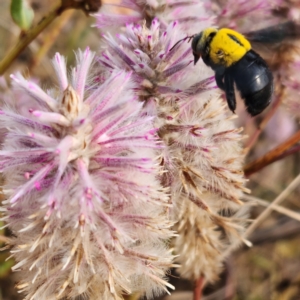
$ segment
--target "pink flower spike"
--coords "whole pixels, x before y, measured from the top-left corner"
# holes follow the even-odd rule
[[[32,97],[34,99],[40,104],[44,106],[46,104],[51,110],[55,109],[57,104],[55,100],[44,92],[41,88],[34,83],[32,82],[26,81],[23,76],[19,73],[15,74],[17,75],[10,75],[10,77],[13,81],[13,85],[15,89],[19,89],[23,90],[28,93],[28,95]]]
[[[71,159],[77,158],[74,154],[70,156],[70,152],[72,154],[71,149],[75,140],[74,138],[70,136],[66,136],[59,144],[55,151],[56,151],[57,155],[59,155],[59,164],[58,171],[59,177],[58,175],[57,180],[59,180],[61,175],[64,172],[67,165]]]
[[[77,71],[76,74],[74,74],[72,79],[74,88],[77,93],[79,97],[79,99],[83,99],[84,96],[85,86],[87,83],[87,79],[88,71],[90,68],[94,57],[94,53],[90,51],[89,47],[88,46],[84,52],[82,52],[79,50],[76,56],[77,61],[77,65],[76,67]]]
[[[33,116],[37,117],[39,120],[40,121],[46,124],[50,124],[53,123],[58,124],[63,126],[67,126],[71,123],[70,122],[67,118],[60,114],[59,113],[45,112],[35,110],[31,112]]]
[[[84,298],[88,295],[94,298],[113,299],[121,298],[124,291],[139,290],[142,283],[147,283],[144,289],[149,294],[165,288],[164,274],[172,264],[173,256],[168,249],[167,242],[173,235],[167,209],[170,197],[157,179],[161,171],[157,161],[157,150],[161,149],[156,136],[152,134],[153,118],[141,115],[143,103],[139,102],[132,89],[135,84],[130,73],[122,71],[110,71],[94,79],[90,77],[94,54],[88,49],[77,54],[77,66],[71,70],[71,81],[67,77],[64,58],[57,53],[53,61],[59,84],[58,91],[45,92],[35,85],[21,77],[14,77],[14,89],[22,89],[25,96],[34,97],[37,104],[27,101],[20,112],[14,107],[14,97],[6,98],[0,118],[0,130],[7,131],[0,154],[0,170],[7,179],[4,188],[7,199],[3,204],[8,224],[15,235],[13,255],[17,263],[13,270],[22,269],[23,279],[19,285],[27,298],[31,300],[73,298]],[[56,103],[50,107],[45,101],[48,96]],[[152,279],[153,274],[158,278],[159,284]],[[143,223],[139,222],[141,217],[148,219]],[[56,95],[55,100],[49,95]]]
[[[143,107],[141,116],[154,116],[153,127],[158,129],[156,134],[152,131],[129,138],[111,136],[98,144],[105,152],[107,146],[107,163],[104,158],[95,158],[103,164],[103,168],[118,164],[110,158],[112,148],[119,149],[126,142],[135,147],[152,141],[158,136],[157,151],[163,170],[160,180],[170,192],[173,215],[177,223],[178,236],[175,241],[175,246],[181,266],[179,270],[183,277],[194,281],[202,277],[209,281],[214,281],[218,276],[222,268],[224,249],[231,249],[243,241],[241,237],[248,207],[239,206],[243,203],[240,199],[243,192],[250,192],[244,185],[246,181],[242,176],[243,156],[240,144],[241,135],[231,133],[235,126],[230,117],[231,113],[220,98],[220,94],[214,87],[215,81],[212,70],[208,69],[200,60],[196,67],[191,64],[193,56],[190,43],[186,37],[195,34],[195,27],[200,32],[205,26],[202,20],[212,20],[203,11],[196,9],[203,5],[202,1],[177,0],[163,1],[145,1],[141,0],[142,14],[156,15],[159,19],[149,26],[141,21],[142,26],[127,26],[123,30],[121,40],[106,39],[105,53],[110,56],[109,69],[104,66],[98,72],[102,74],[111,70],[132,69],[135,82],[133,89]],[[142,169],[141,163],[128,164],[128,168]],[[117,179],[115,175],[105,172],[106,178],[112,180]],[[124,177],[123,184],[134,186],[128,179]],[[174,16],[180,17],[180,22],[174,21]],[[107,119],[113,119],[109,113]],[[181,40],[176,47],[172,47]],[[230,214],[223,213],[230,210]],[[214,229],[221,228],[221,232]]]
[[[12,204],[19,200],[19,199],[27,193],[31,191],[35,186],[35,182],[43,178],[52,170],[53,166],[54,165],[48,164],[50,165],[47,165],[34,175],[31,180],[24,184],[19,190],[10,200],[10,201]]]
[[[60,86],[61,92],[62,92],[67,88],[68,84],[68,82],[66,70],[66,63],[65,58],[58,53],[56,53],[55,56],[52,61],[56,73],[57,79],[58,77],[58,82]]]
[[[55,144],[56,141],[54,137],[50,137],[46,135],[36,132],[30,132],[29,131],[28,136],[31,137],[34,141],[39,142],[45,145],[47,145],[47,147],[51,146],[51,145]]]
[[[41,186],[40,181],[39,183],[38,181],[34,183],[36,189],[38,192],[41,188]]]

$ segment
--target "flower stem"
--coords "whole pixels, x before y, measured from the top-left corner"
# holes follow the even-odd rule
[[[195,285],[193,293],[193,300],[201,300],[202,296],[203,287],[204,283],[204,278],[203,276],[199,276],[201,277],[195,281]]]
[[[0,64],[0,75],[3,75],[4,73],[23,50],[42,32],[56,17],[62,13],[61,6],[62,8],[61,4],[57,5],[56,5],[54,9],[46,16],[34,27],[24,34],[17,43],[7,54],[1,61]]]
[[[36,26],[32,28],[20,37],[20,39],[13,48],[7,54],[0,62],[0,75],[3,75],[4,73],[18,56],[38,35],[50,24],[67,9],[79,9],[83,10],[86,14],[97,11],[101,5],[101,0],[85,0],[81,1],[71,0],[62,0],[57,4],[55,5],[52,11],[39,22]]]
[[[295,152],[289,150],[290,148],[300,141],[300,130],[294,134],[294,135],[274,149],[270,151],[260,158],[246,165],[244,169],[245,176],[249,176],[254,173],[260,170],[270,164],[285,156],[285,150],[286,152],[291,154]]]

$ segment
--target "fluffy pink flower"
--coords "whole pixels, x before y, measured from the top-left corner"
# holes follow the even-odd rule
[[[222,267],[223,255],[227,248],[240,243],[239,233],[243,231],[246,208],[240,208],[242,203],[239,199],[243,191],[249,192],[244,186],[245,182],[242,170],[243,154],[239,142],[242,137],[240,130],[233,125],[231,114],[215,86],[212,71],[200,63],[196,66],[192,65],[193,58],[190,44],[185,40],[173,47],[184,35],[178,22],[173,22],[166,27],[154,18],[150,26],[135,24],[127,25],[125,30],[115,38],[107,34],[105,49],[99,60],[103,66],[100,71],[109,73],[113,70],[121,70],[132,71],[135,84],[134,90],[143,104],[144,115],[154,116],[153,126],[159,128],[158,133],[165,147],[158,153],[165,171],[161,179],[162,184],[170,189],[173,208],[173,216],[177,224],[178,236],[175,242],[178,259],[181,265],[180,272],[182,276],[193,280],[203,276],[209,281],[216,280]]]
[[[23,276],[17,287],[26,293],[26,299],[50,300],[63,298],[74,299],[80,295],[93,299],[121,299],[123,293],[138,291],[149,296],[160,292],[170,285],[163,280],[165,271],[171,266],[172,258],[165,241],[173,235],[167,215],[169,199],[166,189],[162,188],[157,179],[160,169],[155,161],[156,151],[162,147],[157,140],[151,117],[139,117],[142,103],[138,103],[132,93],[131,73],[113,72],[103,84],[98,85],[88,80],[94,55],[88,50],[77,53],[77,66],[71,70],[71,78],[68,80],[65,59],[57,53],[53,61],[58,80],[59,89],[44,91],[33,82],[25,80],[21,75],[11,76],[15,90],[20,90],[32,99],[27,104],[27,111],[16,109],[12,98],[5,100],[6,104],[0,113],[0,125],[8,130],[0,156],[0,169],[6,178],[4,189],[7,199],[4,203],[4,219],[15,235],[12,253],[17,262],[13,269],[20,271]]]

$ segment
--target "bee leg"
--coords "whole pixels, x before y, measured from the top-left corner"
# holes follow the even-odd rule
[[[216,72],[215,75],[215,79],[218,87],[224,91],[225,91],[225,86],[223,81],[224,79],[224,73],[220,73]]]
[[[228,73],[224,75],[224,82],[226,97],[228,105],[230,110],[234,113],[236,108],[236,101],[234,87],[234,82],[231,76]]]

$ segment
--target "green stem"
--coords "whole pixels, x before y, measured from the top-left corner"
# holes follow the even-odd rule
[[[67,9],[80,9],[84,11],[87,15],[93,12],[97,12],[101,5],[101,0],[85,0],[81,1],[71,0],[60,0],[60,4],[57,4],[51,12],[38,23],[35,27],[31,29],[23,35],[17,43],[0,62],[0,76],[4,74],[4,73],[9,67],[16,58],[36,37],[50,24]]]
[[[64,9],[62,8],[61,4],[60,4],[55,7],[53,11],[52,11],[38,23],[35,27],[31,29],[24,35],[21,38],[17,43],[7,54],[1,61],[0,64],[0,75],[3,75],[4,73],[21,52],[43,31],[54,19],[62,13]]]

